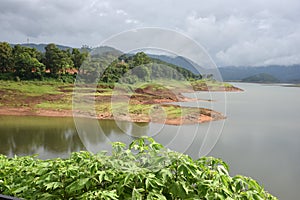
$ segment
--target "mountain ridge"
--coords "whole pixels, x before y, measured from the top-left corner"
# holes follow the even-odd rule
[[[240,81],[248,77],[257,75],[258,74],[268,74],[272,76],[277,79],[278,79],[278,82],[285,83],[300,83],[300,64],[295,64],[297,65],[280,65],[258,66],[254,67],[248,66],[238,66],[220,67],[219,70],[221,74],[224,81]]]
[[[223,79],[223,81],[241,81],[248,77],[254,76],[258,74],[268,74],[272,76],[278,80],[278,82],[287,83],[300,83],[300,64],[293,65],[279,65],[257,66],[223,66],[218,68]],[[165,62],[179,66],[192,72],[195,74],[199,74],[198,69],[205,69],[199,66],[191,61],[181,56],[176,56],[174,57],[166,55],[160,54],[147,54],[150,58],[158,59]],[[115,54],[121,54],[121,51],[112,47],[105,46],[101,46],[93,49],[86,46],[81,47],[91,51],[102,51],[115,52]],[[37,44],[33,43],[24,43],[20,46],[24,46],[34,48],[42,52],[45,52],[45,47],[48,45],[44,43]],[[55,45],[62,50],[70,49],[72,51],[73,47],[57,44]],[[201,71],[200,74],[206,74]],[[18,44],[10,44],[13,46]]]
[[[45,52],[45,47],[49,44],[51,43],[45,44],[47,43],[38,43],[40,44],[33,43],[29,43],[13,44],[12,43],[9,45],[13,46],[18,45],[26,47],[35,48],[39,51],[41,52]],[[67,46],[58,44],[55,44],[58,48],[62,50],[66,50],[68,49],[72,50],[74,47]]]

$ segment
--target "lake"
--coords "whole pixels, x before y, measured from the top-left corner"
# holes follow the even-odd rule
[[[300,194],[298,190],[300,185],[300,162],[299,158],[300,152],[300,106],[299,102],[300,96],[300,88],[288,87],[283,87],[279,85],[268,85],[241,83],[233,83],[238,87],[243,88],[244,92],[215,93],[199,92],[195,95],[202,99],[210,99],[213,101],[186,102],[179,104],[192,106],[197,103],[203,106],[225,113],[228,119],[199,125],[171,126],[161,124],[117,122],[109,120],[97,120],[76,118],[75,124],[73,118],[29,117],[0,116],[0,153],[10,156],[39,154],[39,157],[43,159],[59,157],[66,158],[74,151],[87,150],[95,152],[109,148],[109,141],[121,141],[129,143],[132,137],[146,134],[154,137],[157,141],[174,150],[186,153],[195,158],[204,155],[219,157],[229,164],[231,175],[241,174],[252,177],[265,187],[267,191],[281,199],[296,200]]]

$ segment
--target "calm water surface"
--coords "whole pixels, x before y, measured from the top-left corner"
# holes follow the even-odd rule
[[[266,190],[275,195],[280,199],[295,200],[299,199],[300,193],[300,113],[300,88],[293,88],[274,85],[265,85],[240,83],[235,85],[245,90],[244,92],[232,93],[226,93],[226,105],[222,93],[213,95],[205,92],[196,93],[199,98],[217,100],[212,102],[200,101],[201,106],[211,108],[226,113],[227,120],[208,123],[197,126],[166,126],[158,124],[141,124],[111,121],[107,120],[99,121],[85,119],[77,120],[77,130],[73,118],[25,117],[10,117],[6,116],[0,117],[0,153],[10,156],[39,154],[42,159],[58,157],[67,157],[72,151],[89,150],[95,152],[106,148],[107,140],[129,142],[132,136],[137,136],[145,134],[152,136],[159,142],[174,150],[186,153],[196,158],[205,153],[218,141],[208,155],[221,158],[228,163],[231,168],[231,175],[241,174],[252,177],[264,185]],[[196,103],[182,103],[182,105],[192,105]],[[103,134],[98,134],[100,126]],[[129,132],[133,135],[124,134]]]

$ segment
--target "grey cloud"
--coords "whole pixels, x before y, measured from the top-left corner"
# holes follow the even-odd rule
[[[1,0],[0,5],[0,40],[15,43],[24,43],[28,37],[31,42],[42,43],[52,42],[79,47],[84,44],[96,46],[103,40],[110,36],[129,29],[141,27],[162,27],[180,31],[194,39],[205,47],[218,65],[249,65],[272,64],[289,64],[300,63],[299,58],[300,52],[298,48],[300,35],[300,12],[300,2],[296,0],[288,0],[284,1],[278,0],[255,0],[242,2],[238,0],[218,1],[220,0],[202,1],[195,0],[185,1],[158,0],[148,1],[125,0],[121,1],[113,0],[63,0]]]

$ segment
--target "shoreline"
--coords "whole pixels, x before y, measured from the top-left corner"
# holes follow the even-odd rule
[[[128,116],[123,115],[119,115],[115,117],[110,113],[101,113],[96,116],[90,115],[92,114],[86,113],[78,112],[70,110],[61,110],[39,109],[32,109],[28,107],[24,108],[13,108],[0,106],[0,116],[20,116],[43,117],[68,117],[72,118],[77,117],[82,118],[104,120],[112,120],[125,121],[135,123],[151,123],[149,122],[155,123],[171,125],[176,125],[174,126],[183,125],[189,125],[193,124],[204,123],[219,120],[225,119],[227,118],[220,113],[212,110],[201,108],[191,108],[199,112],[193,113],[187,116],[182,116],[175,118],[169,118],[171,119],[166,118],[161,120],[157,119],[151,119],[151,116],[139,115],[135,115],[131,114]],[[170,105],[162,104],[162,106],[173,107],[178,107],[175,105]],[[188,107],[180,107],[184,109]]]
[[[196,92],[182,88],[176,88],[176,92],[165,87],[149,84],[135,90],[130,93],[123,91],[114,98],[114,109],[111,105],[112,101],[112,91],[105,88],[99,87],[96,93],[90,93],[85,90],[78,90],[80,101],[85,100],[94,99],[94,110],[87,111],[82,108],[84,110],[73,110],[72,104],[73,92],[72,85],[64,85],[52,86],[46,83],[37,87],[35,94],[28,90],[24,90],[27,92],[18,91],[19,83],[10,82],[10,84],[17,84],[14,89],[0,88],[0,116],[33,116],[56,117],[79,117],[109,120],[113,120],[133,122],[142,122],[147,123],[151,122],[172,125],[195,124],[225,119],[226,118],[223,114],[216,111],[204,108],[179,106],[171,103],[180,102],[205,101],[207,100],[185,97],[182,93]],[[202,82],[200,86],[193,89],[197,91],[228,92],[238,92],[244,91],[234,86],[226,87],[221,86],[212,88],[208,87],[204,88]],[[28,87],[32,88],[34,84],[30,83],[24,83],[24,88]],[[53,94],[45,92],[40,92],[41,88],[50,90]]]

